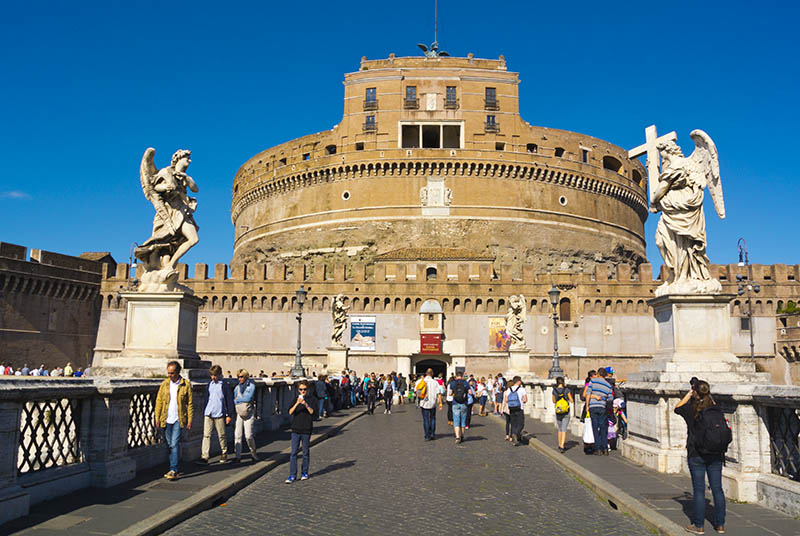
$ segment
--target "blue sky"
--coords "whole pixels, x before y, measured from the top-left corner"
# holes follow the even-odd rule
[[[0,160],[0,240],[70,254],[108,249],[118,261],[127,261],[131,243],[148,238],[153,210],[140,191],[138,165],[145,147],[156,147],[156,163],[161,168],[178,147],[194,151],[190,173],[199,184],[200,243],[184,258],[184,262],[229,262],[232,256],[231,191],[235,170],[255,153],[298,136],[329,129],[342,118],[343,73],[357,70],[360,58],[419,55],[416,43],[433,41],[433,0],[364,4],[336,2],[31,2],[5,3],[0,12]],[[531,124],[577,131],[629,148],[643,143],[645,126],[655,123],[662,134],[674,129],[686,154],[694,147],[688,133],[696,127],[707,131],[718,145],[728,217],[720,221],[707,197],[709,255],[713,263],[736,262],[736,239],[746,237],[752,263],[800,263],[797,212],[800,189],[797,142],[800,35],[796,28],[800,5],[795,2],[569,2],[489,2],[440,0],[439,43],[453,55],[492,58],[505,55],[510,70],[519,71],[521,116]],[[648,258],[657,266],[662,262],[654,245],[655,217],[647,221]]]

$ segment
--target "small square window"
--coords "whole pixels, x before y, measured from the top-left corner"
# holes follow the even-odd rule
[[[746,316],[742,317],[740,317],[740,330],[743,331],[750,331],[750,318]]]
[[[365,124],[368,126],[374,127],[376,123],[376,116],[374,115],[368,115],[370,116],[366,116]]]
[[[555,156],[558,157],[562,157],[564,154],[564,148],[560,147],[556,147],[555,150]]]
[[[327,155],[331,155],[336,154],[336,145],[327,145],[325,149]]]
[[[310,153],[303,153],[302,158],[304,160],[309,160],[310,158]]]
[[[287,161],[286,157],[282,157],[284,158],[279,159],[279,163],[282,165],[286,165]]]
[[[503,142],[496,142],[496,146],[495,149],[499,151],[504,151],[505,149],[505,143]]]
[[[355,145],[355,150],[358,151],[363,151],[364,149],[364,143],[362,142],[357,142]]]

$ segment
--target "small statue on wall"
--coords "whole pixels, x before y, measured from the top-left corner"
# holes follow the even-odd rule
[[[347,312],[350,307],[345,305],[344,299],[344,295],[340,293],[333,298],[332,306],[331,309],[333,324],[331,339],[331,346],[341,348],[345,346],[342,340],[343,335],[345,331],[347,322]]]
[[[526,308],[524,295],[513,295],[509,297],[509,302],[508,311],[506,315],[506,321],[505,330],[510,340],[509,349],[513,350],[526,348],[524,333],[524,326],[526,319]]]
[[[135,256],[143,262],[145,271],[138,289],[141,292],[166,292],[178,290],[192,292],[188,288],[177,284],[178,275],[177,266],[180,259],[191,248],[198,243],[198,226],[193,216],[198,202],[187,195],[187,189],[195,193],[199,190],[193,179],[185,173],[191,161],[191,151],[179,150],[173,154],[170,165],[158,170],[154,163],[155,148],[147,148],[143,156],[140,168],[140,176],[143,193],[155,209],[152,236],[135,249]]]

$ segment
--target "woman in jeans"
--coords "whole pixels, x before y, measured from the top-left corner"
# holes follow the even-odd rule
[[[242,368],[238,373],[238,384],[234,390],[234,400],[237,416],[235,424],[235,460],[237,464],[241,461],[242,445],[243,435],[251,453],[251,457],[253,461],[258,461],[258,457],[253,432],[253,424],[255,420],[254,402],[255,388],[255,384],[250,378],[249,372]]]
[[[383,381],[382,392],[384,400],[385,405],[385,409],[384,414],[391,414],[393,394],[396,389],[395,383],[392,378],[391,375],[387,375]]]
[[[522,445],[522,433],[524,426],[524,416],[523,409],[528,400],[525,388],[522,385],[522,381],[520,376],[515,376],[511,382],[510,387],[504,393],[503,406],[508,412],[507,428],[510,427],[510,441],[516,446]]]
[[[687,425],[687,459],[693,487],[693,507],[692,524],[685,528],[689,533],[704,534],[705,500],[705,478],[707,474],[714,501],[714,529],[721,534],[725,532],[724,527],[726,511],[726,505],[721,481],[724,453],[716,454],[701,454],[695,444],[696,426],[701,411],[715,405],[715,402],[711,396],[709,384],[705,381],[693,379],[692,388],[676,405],[674,412],[683,417]]]

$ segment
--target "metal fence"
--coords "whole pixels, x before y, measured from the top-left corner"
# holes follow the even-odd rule
[[[772,473],[789,478],[796,481],[800,481],[800,449],[798,449],[798,439],[800,435],[800,419],[797,408],[787,407],[767,407],[768,428],[770,440],[771,467]]]
[[[17,469],[19,474],[60,466],[82,462],[81,441],[81,430],[80,421],[82,400],[62,398],[60,399],[28,401],[22,405],[20,416],[19,450],[17,460]]]

